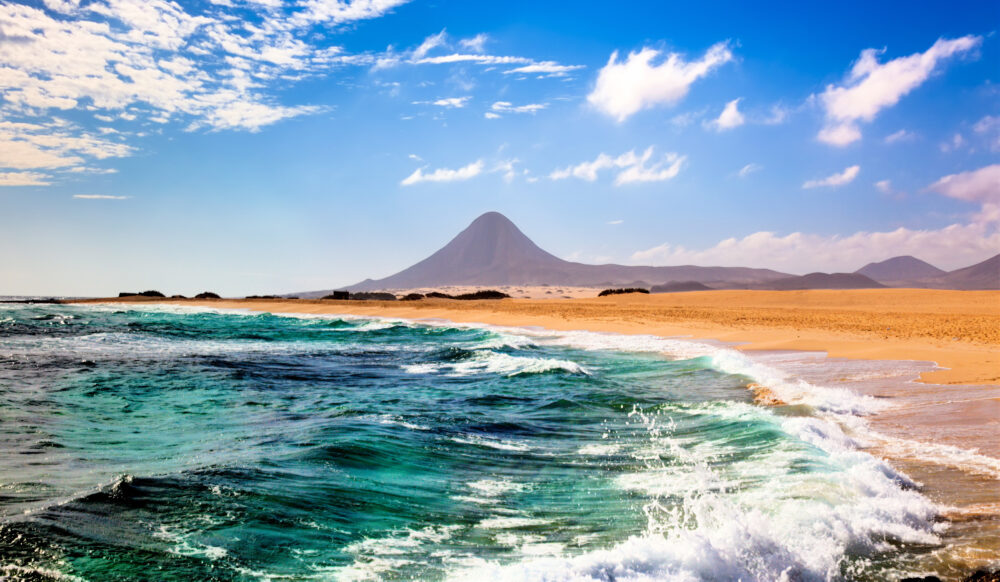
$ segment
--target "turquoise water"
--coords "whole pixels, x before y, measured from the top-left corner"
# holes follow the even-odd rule
[[[859,406],[855,398],[820,391],[800,397],[801,404],[772,408],[755,407],[736,354],[718,347],[594,334],[503,330],[331,317],[294,317],[174,308],[123,308],[112,306],[0,306],[0,565],[8,579],[139,580],[881,580],[912,571],[919,557],[942,546],[935,508],[894,468],[858,450],[852,438],[819,412]]]

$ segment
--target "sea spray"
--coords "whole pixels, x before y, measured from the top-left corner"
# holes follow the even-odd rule
[[[896,468],[864,452],[864,415],[879,403],[812,382],[715,344],[685,340],[334,316],[279,316],[203,308],[48,305],[3,307],[0,313],[0,470],[3,492],[0,546],[5,571],[38,577],[136,578],[155,570],[160,579],[368,579],[709,580],[878,580],[925,569],[919,556],[948,548],[933,505]],[[747,383],[767,382],[790,407],[754,407]]]

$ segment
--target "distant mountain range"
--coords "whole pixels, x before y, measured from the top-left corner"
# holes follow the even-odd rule
[[[926,262],[911,256],[900,256],[876,263],[870,263],[854,272],[868,277],[875,281],[890,284],[896,282],[916,281],[945,275],[946,272]]]
[[[664,267],[632,266],[612,264],[592,265],[563,260],[541,249],[501,213],[487,212],[479,217],[440,250],[410,267],[383,279],[369,279],[342,289],[352,292],[442,287],[452,285],[473,286],[546,285],[609,287],[654,287],[653,292],[707,289],[849,289],[895,287],[916,287],[958,289],[1000,289],[1000,254],[979,264],[950,272],[946,272],[914,257],[902,256],[866,265],[854,273],[814,273],[798,276],[767,269],[732,267],[668,266]],[[324,296],[333,290],[294,293],[303,298]]]
[[[699,281],[710,286],[724,283],[753,284],[783,278],[790,275],[767,269],[686,266],[658,267],[631,266],[611,264],[593,265],[563,260],[541,249],[504,216],[495,212],[489,212],[479,217],[445,246],[423,261],[384,279],[363,281],[346,289],[352,291],[363,291],[379,289],[401,289],[450,285],[498,286],[504,285],[627,286],[643,286],[680,281]]]

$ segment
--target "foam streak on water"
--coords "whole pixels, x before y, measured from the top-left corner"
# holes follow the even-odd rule
[[[948,559],[949,531],[936,517],[940,511],[903,472],[864,450],[881,436],[869,430],[864,416],[885,405],[795,370],[802,359],[752,358],[717,344],[641,336],[519,329],[355,317],[287,316],[173,307],[0,306],[0,565],[10,579],[137,579],[154,570],[162,580],[394,580],[880,580],[915,573],[954,574],[956,561]],[[763,383],[788,405],[768,409],[753,404],[748,382]],[[996,469],[990,457],[944,447],[933,454]]]

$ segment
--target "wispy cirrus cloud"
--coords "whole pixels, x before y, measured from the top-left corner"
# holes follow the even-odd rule
[[[413,104],[418,105],[432,105],[447,108],[463,108],[468,104],[471,99],[471,96],[463,96],[461,97],[456,97],[442,98],[431,101],[414,101]]]
[[[0,172],[0,187],[8,186],[12,187],[19,186],[44,186],[50,184],[50,176],[42,173],[34,172]]]
[[[528,113],[533,114],[548,107],[548,103],[532,103],[521,105],[515,105],[510,102],[504,101],[497,101],[492,104],[491,109],[493,112],[502,113]]]
[[[822,187],[836,187],[848,184],[856,178],[860,171],[860,166],[853,165],[840,172],[821,179],[810,180],[803,183],[802,188],[807,189]]]
[[[130,196],[109,195],[91,194],[77,194],[72,196],[75,199],[98,200],[125,200],[131,198]]]
[[[164,0],[97,0],[86,3],[70,0],[50,0],[38,5],[0,3],[0,28],[3,32],[0,90],[4,97],[0,109],[0,168],[78,168],[92,160],[128,156],[135,150],[123,141],[135,137],[137,125],[181,123],[189,130],[256,130],[289,118],[323,111],[323,105],[280,103],[279,89],[307,76],[327,74],[333,67],[369,62],[371,57],[346,55],[340,47],[314,43],[317,29],[331,30],[348,23],[383,16],[405,2],[401,0],[309,0],[293,5],[269,2],[218,2],[213,5],[190,6]],[[104,126],[88,128],[85,121],[63,122],[59,114],[70,111],[87,112]]]
[[[400,185],[409,186],[426,182],[447,182],[462,181],[470,179],[482,173],[484,166],[483,160],[478,160],[463,167],[456,169],[440,168],[428,173],[423,172],[427,168],[419,168],[402,181]]]
[[[722,42],[710,47],[701,58],[687,61],[678,53],[671,53],[663,60],[657,64],[662,51],[647,47],[638,52],[632,52],[620,62],[618,52],[614,52],[599,73],[595,88],[588,96],[588,100],[594,107],[621,122],[643,109],[661,105],[674,105],[686,96],[692,84],[734,58],[727,42]]]
[[[749,163],[742,167],[737,173],[740,178],[745,178],[750,175],[763,169],[763,166],[755,163]]]
[[[665,181],[677,177],[687,157],[673,152],[665,153],[659,160],[652,163],[654,147],[650,146],[639,156],[632,150],[615,157],[602,153],[593,160],[555,170],[548,175],[551,180],[563,180],[571,177],[591,182],[596,181],[600,173],[605,170],[614,169],[618,171],[614,182],[616,186],[635,183]]]
[[[861,139],[860,122],[870,122],[883,110],[897,104],[900,99],[924,83],[941,63],[952,57],[968,54],[981,44],[982,37],[970,35],[955,39],[940,39],[926,51],[880,63],[877,58],[883,51],[868,49],[863,51],[842,85],[829,85],[818,98],[826,114],[826,124],[817,136],[819,140],[831,145],[842,147]]]
[[[489,39],[488,35],[482,34],[453,42],[448,36],[445,30],[427,37],[418,46],[411,50],[398,52],[389,51],[373,58],[375,69],[383,69],[403,65],[436,65],[469,64],[500,68],[503,74],[534,74],[544,77],[556,77],[565,76],[570,72],[584,68],[584,65],[566,65],[550,60],[538,60],[528,56],[487,54],[484,46]]]

